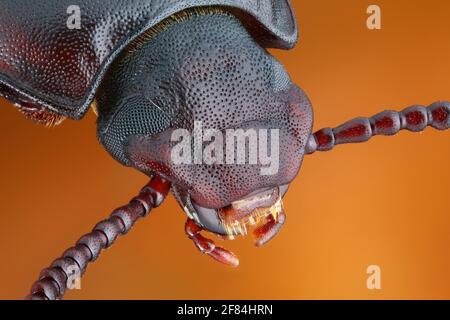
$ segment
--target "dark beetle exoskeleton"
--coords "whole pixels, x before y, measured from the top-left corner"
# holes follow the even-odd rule
[[[144,0],[104,2],[100,1],[80,1],[77,6],[80,21],[78,28],[70,28],[67,22],[72,4],[68,1],[50,1],[36,7],[20,0],[2,2],[0,17],[3,31],[0,36],[0,86],[2,94],[12,101],[29,118],[48,125],[58,124],[66,117],[79,120],[93,103],[98,114],[98,138],[110,154],[122,164],[134,167],[150,176],[157,174],[171,182],[175,196],[190,217],[206,229],[224,235],[236,234],[239,230],[222,222],[218,210],[247,195],[279,188],[272,196],[281,197],[299,170],[312,126],[312,110],[306,94],[292,83],[284,67],[266,51],[267,47],[287,49],[294,47],[298,37],[297,24],[289,0],[242,1],[227,0],[215,1],[154,1]],[[232,164],[221,162],[210,165],[203,163],[197,166],[173,163],[169,150],[174,146],[171,136],[180,128],[193,129],[200,121],[205,128],[224,132],[229,129],[256,130],[277,129],[283,141],[276,173],[261,175],[262,163]]]
[[[288,49],[295,45],[297,38],[297,24],[288,0],[257,0],[190,0],[186,1],[172,0],[112,0],[107,2],[100,0],[85,0],[77,1],[81,18],[80,29],[71,29],[66,25],[71,13],[67,11],[74,2],[68,0],[36,2],[24,0],[4,0],[0,5],[0,93],[15,102],[39,107],[43,106],[56,113],[75,119],[81,119],[88,109],[108,67],[126,46],[137,37],[170,16],[189,8],[211,6],[222,6],[237,16],[243,22],[249,25],[252,33],[260,40],[263,46]]]
[[[297,24],[289,0],[207,0],[187,1],[140,0],[118,1],[82,0],[75,6],[65,0],[30,3],[24,0],[3,0],[0,7],[0,93],[13,102],[28,117],[40,123],[50,125],[59,124],[64,118],[81,119],[91,105],[98,114],[97,129],[98,139],[112,157],[124,165],[134,167],[152,179],[129,204],[115,210],[109,218],[99,223],[41,273],[39,280],[32,287],[29,299],[52,299],[62,297],[72,275],[83,273],[89,262],[95,261],[103,249],[112,245],[118,235],[128,232],[135,222],[161,204],[170,190],[188,216],[184,231],[200,251],[220,262],[234,266],[239,264],[238,257],[200,234],[204,229],[227,239],[246,234],[252,229],[257,247],[263,245],[276,235],[286,220],[282,199],[292,181],[298,174],[305,154],[330,150],[339,144],[364,142],[376,135],[393,135],[403,129],[418,133],[429,126],[442,130],[450,128],[450,103],[438,102],[427,107],[415,105],[400,112],[385,111],[370,118],[357,118],[335,128],[325,128],[312,134],[313,116],[312,107],[306,94],[292,82],[284,67],[267,51],[268,47],[290,49],[295,45],[298,35]],[[73,15],[78,15],[78,27],[68,24]]]

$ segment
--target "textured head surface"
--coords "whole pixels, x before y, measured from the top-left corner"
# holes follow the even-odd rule
[[[0,95],[5,95],[19,104],[22,100],[26,105],[43,106],[52,111],[79,120],[88,109],[106,69],[127,44],[146,30],[179,11],[198,6],[226,6],[254,26],[254,32],[267,47],[291,48],[297,40],[297,25],[288,0],[94,0],[52,0],[40,1],[18,0],[1,0],[0,8]],[[79,28],[68,28],[68,20],[78,14],[80,21]]]
[[[239,21],[232,15],[217,12],[210,14],[194,14],[143,41],[114,65],[106,77],[98,97],[100,115],[98,129],[99,138],[109,152],[120,162],[135,167],[148,174],[155,172],[171,180],[177,188],[186,191],[195,202],[206,207],[221,207],[256,190],[267,187],[287,184],[294,179],[301,165],[306,141],[312,127],[312,113],[309,101],[302,91],[293,85],[284,69],[265,49],[258,45]],[[228,129],[279,129],[279,171],[270,175],[260,175],[261,164],[176,164],[171,157],[171,151],[176,143],[171,140],[174,130],[182,128],[192,132],[196,121],[201,123],[203,129],[215,129],[222,132]]]

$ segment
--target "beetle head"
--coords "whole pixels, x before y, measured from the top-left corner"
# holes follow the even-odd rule
[[[98,134],[100,140],[113,157],[126,165],[134,167],[149,175],[156,173],[171,181],[175,195],[188,214],[207,229],[217,233],[229,233],[224,222],[227,210],[239,202],[246,208],[235,212],[239,219],[257,218],[265,214],[255,209],[272,206],[279,201],[301,166],[306,142],[311,132],[312,114],[310,103],[303,91],[294,85],[281,64],[255,41],[238,19],[224,12],[215,11],[202,14],[187,14],[174,23],[168,22],[156,32],[151,30],[145,38],[138,39],[130,49],[113,65],[103,83],[98,98],[99,113]]]

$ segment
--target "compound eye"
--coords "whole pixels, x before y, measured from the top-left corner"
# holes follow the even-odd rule
[[[130,158],[136,156],[135,154],[138,150],[128,150],[129,141],[137,137],[144,136],[152,136],[164,131],[169,127],[171,119],[164,110],[165,108],[142,96],[132,96],[118,103],[111,108],[109,104],[99,102],[98,109],[99,114],[98,131],[101,143],[112,156],[121,163],[127,165],[131,165]],[[139,145],[139,149],[143,147]]]

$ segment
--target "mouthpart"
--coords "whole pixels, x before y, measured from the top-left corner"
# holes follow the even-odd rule
[[[287,191],[289,185],[283,185],[256,191],[224,207],[217,209],[206,208],[197,204],[191,199],[192,205],[196,212],[187,212],[194,220],[208,230],[219,235],[228,240],[232,240],[239,236],[246,236],[251,231],[255,239],[255,246],[262,246],[274,237],[278,232],[285,221],[286,215],[284,210],[282,198]]]

